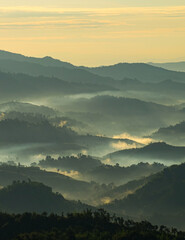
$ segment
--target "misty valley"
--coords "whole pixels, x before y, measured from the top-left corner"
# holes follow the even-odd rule
[[[185,181],[185,66],[182,62],[174,64],[130,63],[121,63],[109,66],[92,67],[78,66],[49,57],[40,58],[28,57],[22,55],[4,51],[0,51],[0,212],[0,238],[5,239],[24,240],[95,239],[118,240],[131,239],[167,239],[185,239]],[[102,236],[97,233],[103,231]],[[135,234],[133,238],[130,233]]]

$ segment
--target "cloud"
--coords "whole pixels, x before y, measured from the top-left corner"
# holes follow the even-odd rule
[[[4,112],[3,114],[2,112],[0,115],[0,121],[4,120],[5,116]]]
[[[117,150],[132,149],[137,147],[137,144],[133,143],[134,144],[128,144],[124,142],[120,141],[116,142],[118,143],[113,143],[111,144],[113,148]]]
[[[153,61],[153,57],[158,61],[165,58],[166,59],[183,58],[185,34],[185,6],[157,7],[138,7],[102,8],[61,8],[29,6],[30,7],[12,7],[16,4],[10,4],[6,7],[0,7],[0,36],[1,48],[22,53],[31,55],[35,54],[40,56],[49,54],[55,57],[65,59],[79,65],[88,65],[95,66],[105,64],[111,64],[117,61],[121,61],[124,59],[127,61]]]
[[[105,197],[101,199],[101,203],[103,204],[107,204],[111,203],[112,199],[109,197]]]
[[[147,18],[150,22],[153,19],[161,17],[177,18],[177,19],[185,17],[185,6],[179,6],[177,7],[136,7],[114,8],[58,8],[36,7],[0,7],[0,13],[1,19],[0,28],[34,28],[43,27],[52,28],[71,27],[75,28],[78,27],[87,28],[110,27],[133,26],[139,24],[138,19],[145,19]]]
[[[74,171],[73,170],[69,171],[60,171],[58,172],[66,176],[77,179],[78,177],[79,179],[79,175],[80,175],[78,171]]]
[[[1,36],[0,41],[36,41],[43,40],[41,41],[55,40],[59,40],[68,39],[68,37],[64,36],[40,36],[36,37],[38,36],[32,37],[22,37],[18,36],[16,37],[2,37]]]
[[[116,26],[120,26],[129,25],[125,22],[121,22],[119,23],[115,21],[105,20],[85,19],[81,19],[77,18],[79,19],[60,19],[62,20],[55,19],[51,19],[35,21],[26,21],[28,20],[22,21],[5,21],[0,23],[0,29],[5,28],[49,28],[53,29],[60,28],[67,28],[71,27],[86,28],[95,28],[109,26],[107,27]]]
[[[151,138],[145,138],[129,135],[131,134],[125,133],[123,133],[119,135],[114,135],[113,138],[116,139],[130,139],[130,140],[138,142],[138,143],[146,145],[152,143],[154,140]]]
[[[58,8],[40,7],[34,6],[36,7],[0,7],[0,13],[4,14],[14,13],[18,13],[20,17],[22,13],[26,13],[28,16],[37,13],[41,15],[45,14],[47,17],[49,14],[53,14],[54,16],[58,16],[58,14],[68,14],[75,15],[73,14],[83,15],[87,15],[92,16],[92,14],[98,16],[113,16],[123,14],[137,14],[141,13],[149,15],[154,14],[168,16],[166,15],[178,16],[178,14],[184,14],[185,12],[185,6],[173,6],[165,7],[167,6],[161,7],[131,7],[109,8]]]

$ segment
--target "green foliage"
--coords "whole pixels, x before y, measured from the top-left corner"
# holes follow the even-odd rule
[[[151,225],[150,223],[145,221],[141,222],[136,222],[113,216],[109,214],[102,209],[100,209],[95,212],[88,210],[82,213],[72,213],[65,216],[52,214],[48,215],[45,213],[41,214],[29,213],[25,213],[21,215],[11,215],[0,213],[0,235],[2,240],[185,240],[185,232],[177,231],[175,228],[169,229],[164,226],[159,227]]]
[[[55,159],[50,156],[48,156],[43,160],[40,161],[39,164],[42,168],[46,168],[48,167],[55,168],[63,170],[75,170],[80,172],[87,171],[98,166],[102,165],[101,161],[92,157],[88,155],[88,156],[81,154],[77,155],[79,156],[74,156],[58,157],[58,159]]]
[[[145,218],[149,219],[153,222],[155,222],[172,226],[177,226],[184,229],[185,213],[184,215],[185,203],[185,182],[184,178],[185,170],[185,163],[180,165],[174,165],[170,167],[166,168],[161,172],[149,177],[147,182],[141,188],[137,189],[134,193],[129,195],[121,200],[116,200],[108,205],[105,205],[105,207],[108,211],[112,211],[118,214],[125,214],[129,216]]]
[[[46,211],[50,213],[54,212],[59,214],[63,212],[76,211],[83,211],[83,210],[91,207],[80,202],[70,201],[65,199],[61,194],[52,192],[52,188],[44,185],[44,184],[36,182],[28,181],[28,182],[24,181],[22,182],[18,181],[14,181],[13,184],[6,187],[0,190],[0,209],[5,212],[12,213],[34,212],[41,213]]]

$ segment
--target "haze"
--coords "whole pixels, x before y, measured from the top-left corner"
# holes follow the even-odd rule
[[[42,57],[48,55],[79,65],[94,66],[111,64],[119,62],[160,62],[179,61],[185,59],[185,6],[184,1],[149,1],[115,1],[111,0],[101,1],[60,1],[56,0],[24,2],[19,0],[17,1],[7,0],[9,1],[0,1],[0,43],[1,49],[9,51],[21,53],[25,55]]]

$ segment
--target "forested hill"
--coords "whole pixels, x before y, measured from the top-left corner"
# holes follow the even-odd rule
[[[184,212],[185,206],[185,169],[185,164],[179,165],[174,165],[170,167],[166,168],[161,172],[154,175],[150,179],[145,185],[137,190],[133,194],[129,194],[126,198],[116,201],[104,207],[108,210],[115,212],[119,214],[125,214],[130,216],[150,219],[154,222],[162,224],[184,228],[185,216]]]
[[[80,211],[88,209],[93,209],[93,207],[83,204],[80,202],[70,201],[65,199],[61,194],[57,193],[53,193],[51,188],[41,183],[28,181],[28,182],[24,181],[22,182],[16,181],[18,182],[13,182],[13,184],[6,187],[0,190],[0,211],[12,213],[36,212],[39,213],[45,212],[52,213],[57,213],[59,214],[63,212],[65,213],[67,212]]]
[[[9,215],[1,213],[0,216],[0,235],[3,240],[185,240],[185,232],[179,231],[174,228],[173,229],[169,229],[164,226],[152,226],[148,221],[136,222],[129,220],[125,220],[121,218],[112,217],[103,210],[101,210],[95,212],[87,211],[83,213],[68,214],[67,217],[63,216],[59,216],[52,214],[48,216],[45,212],[41,215],[28,213],[24,213],[23,215]]]
[[[156,143],[152,143],[141,148],[137,148],[122,150],[111,153],[106,156],[107,157],[108,157],[113,161],[115,161],[121,159],[124,164],[124,160],[129,158],[130,159],[152,159],[159,160],[161,159],[165,161],[166,160],[180,161],[183,162],[185,158],[185,147],[175,146],[169,145],[164,142],[154,142]]]

